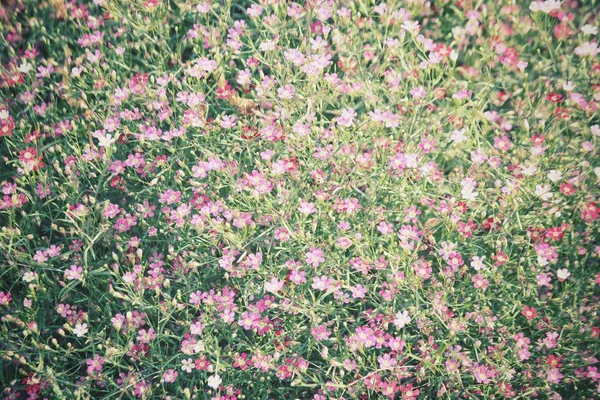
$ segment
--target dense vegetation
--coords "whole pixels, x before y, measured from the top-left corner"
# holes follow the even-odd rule
[[[205,0],[12,0],[0,4],[0,383],[3,399],[351,399],[512,398],[587,399],[600,397],[600,232],[600,62],[598,1],[357,0],[265,1]]]

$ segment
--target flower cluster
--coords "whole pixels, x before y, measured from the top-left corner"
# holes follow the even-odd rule
[[[600,396],[600,153],[600,57],[597,1],[346,0],[237,0],[6,0],[0,6],[0,338],[2,399],[267,399],[596,398]]]

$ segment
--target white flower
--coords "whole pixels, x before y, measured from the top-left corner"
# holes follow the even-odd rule
[[[355,110],[351,108],[347,108],[342,111],[339,117],[337,117],[337,121],[338,125],[346,127],[350,127],[354,124],[354,120],[357,115],[356,111]]]
[[[411,32],[417,31],[419,28],[419,22],[417,21],[406,21],[402,24],[401,28],[406,31]]]
[[[222,380],[218,374],[216,374],[210,377],[209,377],[207,382],[208,386],[214,389],[217,389],[220,385],[222,382]]]
[[[210,10],[211,6],[210,3],[209,3],[205,1],[205,2],[202,3],[197,5],[196,8],[199,13],[203,14],[207,14]]]
[[[596,125],[594,125],[589,128],[594,136],[600,137],[600,126]]]
[[[266,40],[259,45],[260,50],[265,52],[272,51],[276,49],[276,42],[273,40]]]
[[[545,1],[535,1],[531,3],[529,8],[533,12],[540,11],[544,13],[550,13],[555,10],[559,10],[561,7],[560,1],[554,0],[547,0]]]
[[[476,270],[478,271],[484,268],[485,268],[485,264],[483,262],[485,258],[485,256],[480,257],[476,256],[474,256],[472,261],[470,265]]]
[[[320,353],[322,358],[325,359],[329,358],[328,357],[328,348],[325,346],[323,346]]]
[[[595,26],[588,24],[586,24],[580,28],[582,32],[586,35],[596,35],[598,32],[598,28]]]
[[[418,154],[414,153],[407,153],[405,154],[406,166],[408,168],[415,169],[419,167],[418,158]]]
[[[193,368],[194,364],[193,360],[190,358],[187,359],[182,361],[182,364],[181,369],[186,372],[191,373]]]
[[[88,327],[86,323],[77,323],[74,329],[73,328],[73,333],[78,337],[83,337],[88,331]]]
[[[552,182],[556,182],[558,181],[562,178],[562,174],[560,171],[556,170],[552,170],[548,172],[548,177]]]
[[[264,283],[264,287],[265,291],[276,294],[278,292],[279,292],[284,285],[284,282],[274,277],[269,281]]]
[[[26,74],[32,70],[33,68],[33,66],[31,64],[27,62],[23,62],[18,68],[19,72]]]
[[[109,147],[114,143],[116,142],[116,137],[114,137],[110,134],[108,134],[101,130],[97,131],[96,131],[91,135],[95,138],[99,140],[98,145],[101,147]]]
[[[563,89],[568,92],[570,92],[574,90],[575,88],[575,86],[573,82],[572,81],[568,81],[563,84]]]
[[[556,10],[560,10],[561,6],[561,1],[557,0],[547,0],[543,2],[542,11],[548,13],[549,13]]]
[[[204,341],[200,340],[193,345],[193,352],[196,353],[200,353],[204,351],[205,349]]]
[[[579,56],[583,57],[588,56],[596,56],[599,52],[600,54],[600,47],[599,49],[597,43],[593,42],[586,42],[581,45],[576,48],[575,47],[574,53]]]
[[[23,280],[26,282],[31,282],[36,279],[37,274],[35,272],[27,271],[23,276]]]
[[[116,140],[117,139],[113,138],[111,134],[107,134],[103,139],[100,139],[98,145],[102,147],[110,147]]]
[[[536,165],[529,165],[522,170],[523,174],[527,176],[532,176],[537,172],[537,168],[538,169]]]
[[[570,273],[567,269],[560,269],[558,270],[557,271],[557,277],[562,280],[565,280],[569,278],[571,274]]]
[[[460,143],[466,140],[467,138],[466,134],[465,136],[466,129],[464,128],[460,130],[454,130],[451,135],[451,140],[452,140],[457,143]]]
[[[411,318],[409,315],[408,311],[404,310],[406,311],[398,312],[395,316],[395,318],[393,322],[398,329],[402,328],[411,322]]]
[[[6,110],[0,110],[0,120],[7,120],[9,116],[9,112]]]
[[[462,197],[466,200],[470,200],[471,201],[475,200],[479,193],[470,188],[466,188],[461,191],[461,193]]]
[[[546,185],[536,185],[536,187],[535,194],[545,201],[549,200],[552,196],[553,195],[551,191],[549,190],[551,189],[549,185],[545,184]]]
[[[71,69],[71,76],[74,77],[78,77],[80,76],[82,71],[83,71],[83,68],[75,67]]]
[[[523,61],[519,61],[517,65],[520,70],[523,71],[527,68],[528,64],[527,62]]]
[[[470,177],[465,177],[461,183],[463,192],[464,191],[471,191],[475,189],[477,185],[477,182],[473,179]]]

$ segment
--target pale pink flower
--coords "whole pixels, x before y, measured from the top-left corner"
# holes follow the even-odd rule
[[[325,261],[324,254],[322,250],[318,248],[312,247],[311,247],[309,252],[306,253],[306,263],[312,265],[313,267],[317,267],[322,263]]]
[[[341,126],[348,127],[352,126],[354,124],[354,120],[357,115],[356,111],[354,109],[350,108],[348,109],[344,109],[340,115],[336,119],[337,123]]]
[[[406,311],[398,312],[395,316],[395,318],[393,322],[398,329],[400,329],[404,327],[411,322],[412,319],[409,315],[408,311],[404,310]]]
[[[284,282],[274,277],[269,281],[264,283],[264,287],[265,291],[276,294],[277,293],[281,290],[284,285]]]

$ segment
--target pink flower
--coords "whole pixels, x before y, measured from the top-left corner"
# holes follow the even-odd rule
[[[306,263],[311,265],[316,268],[317,267],[322,263],[325,261],[324,255],[322,250],[318,248],[312,247],[311,247],[309,252],[306,253]]]
[[[181,191],[175,191],[171,189],[168,189],[168,190],[162,193],[159,197],[159,203],[164,204],[168,204],[168,205],[180,202],[181,198]]]
[[[367,289],[361,285],[356,285],[355,287],[351,287],[350,290],[352,292],[353,298],[357,299],[361,299],[364,298],[367,292]]]
[[[6,293],[2,292],[0,292],[0,305],[5,306],[7,306],[10,302],[12,298],[12,296],[10,292]]]
[[[233,128],[235,126],[237,119],[238,118],[234,115],[228,116],[230,115],[223,115],[221,118],[220,123],[221,127],[225,129]]]
[[[470,98],[473,92],[466,89],[461,89],[452,96],[454,100],[455,99],[459,100],[463,99]]]
[[[350,108],[348,109],[344,109],[340,115],[336,119],[337,123],[341,126],[348,127],[352,126],[354,123],[354,119],[357,115],[356,111],[354,109]]]
[[[330,335],[331,335],[331,331],[327,330],[327,326],[325,325],[318,325],[314,327],[313,327],[311,331],[312,336],[317,340],[320,341],[324,340],[328,340]]]
[[[535,308],[527,306],[524,306],[523,309],[522,314],[526,317],[528,321],[530,321],[536,317],[537,317],[537,313]]]
[[[166,371],[162,376],[165,383],[174,383],[178,375],[177,371],[174,370],[174,369],[170,369]]]
[[[305,215],[309,215],[316,212],[317,211],[314,204],[310,202],[308,202],[302,201],[298,209],[299,212]]]
[[[298,285],[306,282],[306,276],[305,272],[298,269],[293,269],[290,273],[288,277],[294,283]]]
[[[250,330],[255,324],[257,320],[260,320],[260,315],[258,314],[247,312],[243,312],[240,317],[238,321],[238,325],[242,326],[245,330]]]
[[[147,330],[141,328],[138,332],[137,340],[141,343],[148,343],[157,338],[154,330],[155,329],[151,328]]]
[[[87,374],[90,375],[95,375],[96,373],[100,373],[102,370],[102,365],[104,364],[105,360],[105,359],[101,357],[97,354],[95,354],[93,359],[88,359],[86,360],[87,368]]]
[[[482,288],[480,289],[486,290],[488,286],[489,282],[482,274],[476,274],[478,275],[472,277],[472,281],[475,288],[478,289]]]
[[[331,279],[326,276],[322,276],[318,277],[313,277],[313,282],[311,287],[313,288],[313,289],[326,291],[330,289],[330,287],[335,281]]]
[[[563,376],[562,372],[561,374],[558,368],[553,368],[549,370],[548,370],[546,374],[546,380],[550,383],[559,384]]]
[[[551,349],[556,348],[558,344],[559,333],[555,332],[547,332],[545,337],[542,341],[542,343],[546,348]]]
[[[349,238],[345,236],[344,236],[336,239],[336,243],[337,247],[338,247],[345,250],[345,249],[349,248],[352,244],[352,240]]]
[[[464,264],[461,253],[451,252],[447,257],[446,261],[455,272],[460,266]]]
[[[494,138],[494,147],[502,151],[507,151],[511,149],[513,145],[509,138],[506,136],[498,136]]]
[[[405,346],[406,344],[404,340],[403,340],[399,337],[393,337],[388,340],[387,346],[393,351],[396,352],[401,352]]]
[[[256,17],[260,16],[263,10],[262,6],[261,6],[258,4],[253,4],[251,7],[246,10],[247,14],[252,18],[256,18]]]
[[[46,251],[37,250],[33,258],[36,262],[41,263],[43,263],[47,261],[48,259]]]
[[[64,275],[66,279],[71,280],[76,280],[81,278],[83,269],[75,264],[74,264],[72,265],[71,265],[70,269],[65,271]]]
[[[496,370],[492,366],[480,365],[477,363],[475,363],[472,372],[475,379],[478,383],[482,383],[486,384],[490,383],[492,378],[494,378],[496,374]]]
[[[417,88],[413,88],[410,92],[411,96],[416,99],[421,99],[425,97],[426,96],[426,92],[424,88],[422,87],[415,87]]]
[[[538,286],[542,286],[551,287],[551,279],[548,273],[537,274],[537,284]]]
[[[295,94],[295,91],[294,87],[288,84],[283,87],[278,89],[278,95],[280,99],[283,99],[288,100],[293,99]]]
[[[385,370],[392,370],[397,363],[397,359],[391,356],[391,355],[387,353],[377,358],[380,368],[380,369]]]
[[[384,221],[382,221],[378,224],[377,229],[378,231],[384,235],[388,235],[393,233],[393,225]]]

